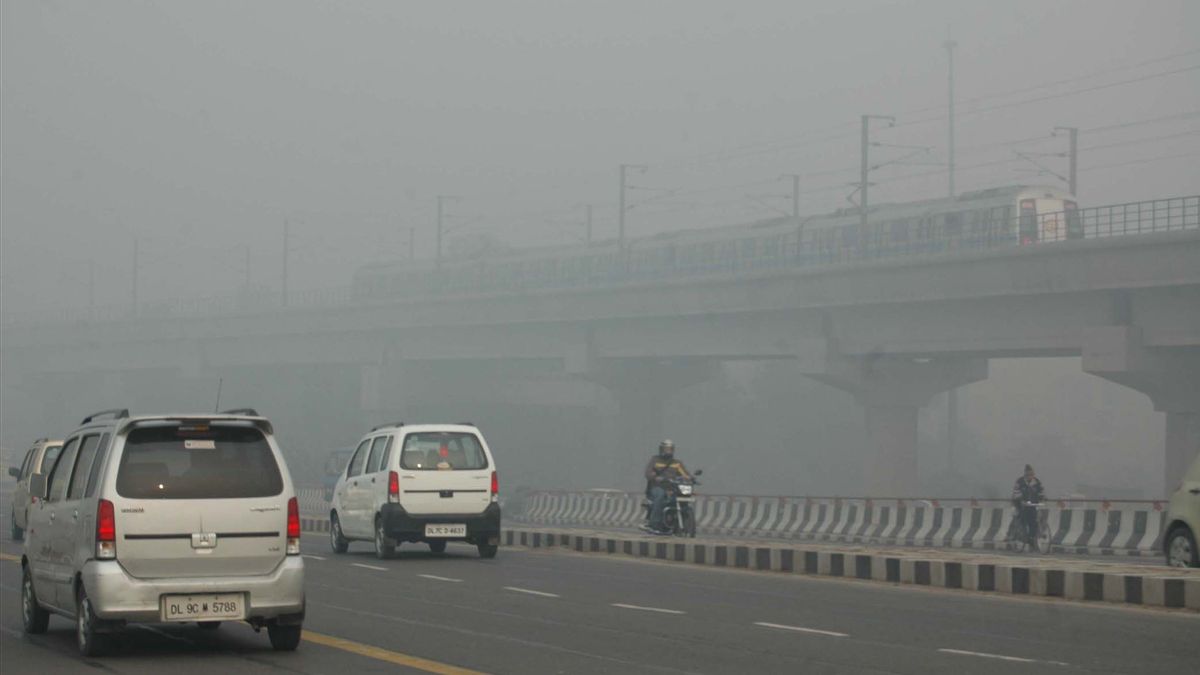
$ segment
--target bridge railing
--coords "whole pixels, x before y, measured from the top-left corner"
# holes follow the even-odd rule
[[[1128,203],[1014,217],[1010,206],[892,220],[880,218],[863,227],[857,224],[806,230],[803,218],[792,228],[723,230],[702,241],[694,238],[638,240],[619,250],[614,244],[597,245],[555,257],[445,262],[439,274],[418,265],[361,273],[351,286],[289,292],[285,303],[278,293],[261,292],[149,302],[137,308],[136,316],[161,318],[233,315],[270,311],[378,304],[434,298],[523,293],[580,288],[602,288],[641,283],[734,275],[763,270],[817,267],[1040,244],[1075,239],[1090,239],[1200,229],[1200,195]],[[135,316],[129,306],[41,312],[26,315],[6,313],[5,323],[72,323]]]

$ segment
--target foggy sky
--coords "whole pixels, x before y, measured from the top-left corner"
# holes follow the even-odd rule
[[[404,257],[409,227],[416,227],[418,255],[431,254],[435,194],[459,195],[448,222],[461,233],[482,232],[516,243],[563,243],[582,236],[583,203],[596,204],[597,237],[615,230],[616,166],[624,162],[651,166],[634,184],[630,234],[753,220],[790,208],[780,173],[805,173],[804,213],[843,207],[858,168],[857,119],[863,113],[897,115],[899,127],[876,134],[879,141],[931,150],[874,174],[873,202],[944,196],[945,174],[905,179],[945,161],[945,122],[938,119],[946,102],[946,29],[957,40],[958,99],[989,98],[959,106],[959,191],[1020,182],[1055,182],[1028,162],[985,164],[1025,152],[1061,153],[1066,140],[1048,137],[1053,126],[1101,127],[1200,110],[1200,70],[1151,76],[1200,64],[1200,8],[1186,0],[1155,2],[535,2],[323,3],[301,2],[43,2],[7,0],[2,4],[2,164],[0,222],[3,312],[84,305],[93,264],[97,304],[129,302],[132,241],[139,239],[142,299],[227,293],[242,288],[247,251],[252,287],[279,287],[282,222],[292,222],[291,272],[294,288],[340,286],[363,261]],[[1080,200],[1084,205],[1195,193],[1200,177],[1200,117],[1081,135]],[[1143,77],[1144,81],[980,113],[980,108]],[[876,148],[879,160],[900,157],[908,149]],[[1186,156],[1118,167],[1108,165],[1169,155]],[[1047,155],[1038,160],[1063,173],[1064,160]],[[1061,79],[1057,86],[994,97]]]

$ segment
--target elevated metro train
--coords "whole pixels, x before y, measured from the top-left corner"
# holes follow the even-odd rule
[[[1085,236],[1074,196],[1050,186],[1009,186],[966,193],[957,197],[871,206],[865,229],[858,209],[845,209],[829,214],[800,218],[775,218],[742,225],[672,232],[628,240],[622,249],[615,240],[585,245],[520,249],[465,259],[444,257],[440,265],[427,261],[376,263],[359,268],[353,279],[353,295],[360,301],[384,301],[419,297],[595,286],[748,270],[838,263],[960,250],[1026,245],[1080,238]]]

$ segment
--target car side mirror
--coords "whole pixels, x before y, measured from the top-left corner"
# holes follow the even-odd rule
[[[703,474],[703,470],[701,469],[699,469],[694,472],[694,475],[699,476]]]
[[[8,468],[8,473],[11,477],[19,479],[21,474],[21,470],[20,467],[14,467],[16,466]]]
[[[45,500],[47,496],[47,477],[41,473],[31,474],[29,486],[29,492],[30,496],[41,500]]]

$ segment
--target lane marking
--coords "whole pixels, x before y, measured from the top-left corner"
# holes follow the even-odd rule
[[[510,591],[543,597],[554,598],[558,598],[562,596],[552,593],[516,587],[505,586],[504,589]]]
[[[378,571],[388,571],[388,568],[384,567],[370,565],[358,563],[351,563],[352,566]]]
[[[770,628],[806,633],[835,637],[849,637],[849,634],[825,630],[802,627],[764,622],[755,622],[754,625]]]
[[[304,630],[301,635],[305,641],[393,664],[441,675],[485,675],[480,671],[476,671],[360,643],[336,637]]]
[[[936,651],[943,653],[961,655],[966,655],[1022,663],[1043,663],[1061,666],[1068,666],[1069,664],[1059,661],[1044,661],[1036,659],[987,653],[964,650],[940,648]]]
[[[6,561],[17,562],[21,561],[19,557],[4,553],[0,553],[0,560]]]
[[[324,561],[328,558],[320,556],[308,554],[302,554],[302,557],[305,558]]]
[[[621,603],[612,603],[611,606],[621,608],[641,611],[645,611],[669,614],[680,615],[687,613],[683,611],[660,608],[633,605]]]
[[[446,582],[458,583],[462,582],[462,579],[458,579],[439,576],[426,574],[418,574],[417,576],[428,579]]]

